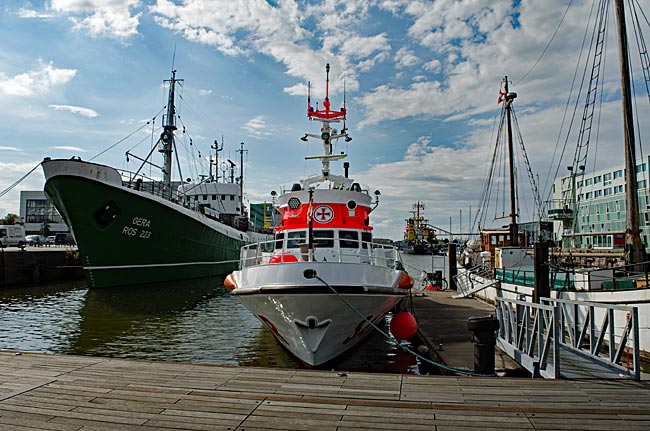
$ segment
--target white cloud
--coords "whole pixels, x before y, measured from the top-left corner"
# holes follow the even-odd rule
[[[413,50],[410,50],[406,48],[402,47],[396,52],[395,59],[396,67],[400,68],[412,67],[420,62],[419,58],[415,55]]]
[[[7,151],[22,151],[22,150],[16,147],[6,146],[0,146],[0,151],[4,150]]]
[[[35,10],[27,8],[19,8],[16,12],[17,16],[23,19],[51,19],[54,15],[49,13]]]
[[[139,20],[142,12],[135,13],[131,11],[141,5],[141,0],[52,0],[51,7],[54,11],[71,15],[70,19],[75,25],[75,30],[87,32],[93,36],[106,36],[124,40],[138,33]]]
[[[67,151],[80,152],[86,152],[86,150],[82,148],[74,146],[53,146],[55,147],[51,147],[51,148],[59,150]]]
[[[209,89],[200,89],[199,91],[198,89],[198,94],[202,96],[204,96],[212,94],[213,90]]]
[[[80,115],[84,117],[93,118],[98,116],[97,112],[89,108],[75,106],[67,105],[60,105],[52,104],[48,106],[55,110],[64,111],[68,111],[72,113]]]
[[[0,93],[16,96],[34,96],[46,93],[53,87],[66,84],[74,78],[77,72],[75,69],[63,69],[54,67],[52,61],[48,64],[40,63],[36,69],[12,77],[8,77],[0,73]]]
[[[242,129],[245,130],[248,135],[257,138],[262,138],[265,136],[271,135],[271,133],[267,131],[267,127],[266,120],[264,115],[260,115],[250,120],[242,126]]]

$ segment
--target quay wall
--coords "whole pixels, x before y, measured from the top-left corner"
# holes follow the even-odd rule
[[[47,282],[54,282],[75,280],[83,278],[83,271],[76,248],[64,247],[27,247],[23,250],[13,247],[0,248],[0,288],[28,284],[35,284]]]

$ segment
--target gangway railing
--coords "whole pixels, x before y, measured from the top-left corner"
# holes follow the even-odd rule
[[[534,375],[538,374],[543,377],[556,379],[560,377],[560,357],[558,339],[557,335],[559,326],[555,307],[551,306],[512,299],[497,297],[495,304],[495,312],[500,324],[497,339],[497,346]]]
[[[596,377],[631,378],[637,380],[641,378],[638,307],[564,299],[542,298],[540,304],[501,297],[496,297],[495,312],[500,324],[497,339],[497,346],[533,374],[548,378],[573,377]]]
[[[459,294],[453,296],[453,298],[465,298],[471,296],[480,291],[481,291],[500,282],[492,276],[492,271],[489,265],[480,264],[467,270],[460,271],[457,275],[453,277],[458,293]]]
[[[553,298],[541,298],[542,303],[553,306],[557,310],[560,327],[560,337],[559,342],[565,349],[569,349],[579,354],[605,363],[612,368],[617,369],[624,375],[639,380],[641,376],[640,363],[639,320],[637,307],[605,303]]]

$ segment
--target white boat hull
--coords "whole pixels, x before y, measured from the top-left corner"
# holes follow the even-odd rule
[[[314,262],[301,262],[279,265],[273,264],[250,267],[234,273],[237,286],[245,286],[232,291],[249,310],[268,327],[279,342],[300,361],[309,366],[319,366],[336,358],[360,342],[372,329],[370,322],[377,323],[406,296],[407,291],[397,287],[401,271],[369,265]],[[318,278],[305,278],[305,270],[315,271]]]

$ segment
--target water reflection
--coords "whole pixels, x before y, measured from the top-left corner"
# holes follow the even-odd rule
[[[128,286],[88,290],[83,282],[40,287],[25,287],[0,291],[0,320],[4,328],[0,333],[0,349],[16,350],[172,361],[183,361],[229,365],[299,368],[300,364],[279,345],[268,330],[225,290],[222,277],[142,286]],[[345,371],[368,371],[418,373],[418,365],[414,357],[397,348],[394,340],[387,340],[377,332],[337,361],[327,364],[327,368]],[[384,323],[381,330],[388,331]]]

